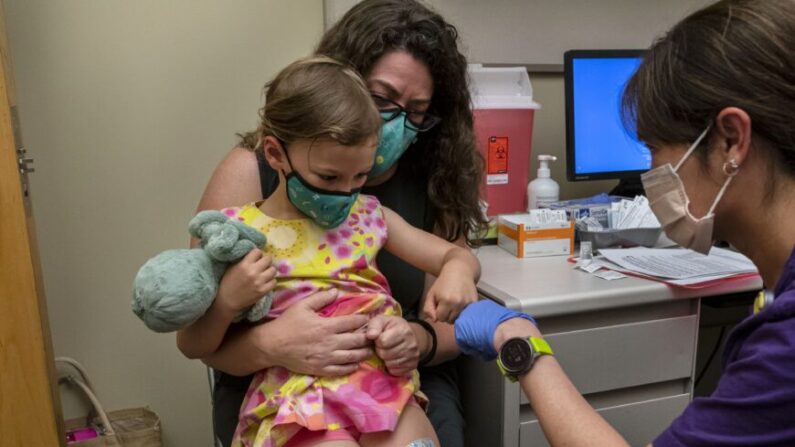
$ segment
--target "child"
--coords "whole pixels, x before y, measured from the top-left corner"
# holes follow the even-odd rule
[[[410,226],[395,213],[381,206],[376,198],[358,194],[373,164],[382,120],[363,81],[352,69],[324,56],[297,61],[286,68],[269,84],[258,133],[259,145],[271,167],[280,173],[276,191],[262,202],[224,210],[226,214],[259,229],[268,236],[264,255],[256,249],[224,274],[215,303],[202,319],[177,334],[181,349],[203,357],[217,350],[233,317],[272,288],[275,297],[268,318],[277,318],[291,305],[316,292],[331,289],[339,291],[336,301],[319,312],[324,316],[363,314],[372,317],[401,315],[400,305],[391,297],[388,284],[375,265],[375,257],[382,247],[418,268],[438,277],[427,295],[423,310],[431,319],[452,322],[465,305],[478,299],[474,285],[479,274],[479,263],[469,251]],[[243,402],[233,446],[365,445],[369,446],[404,445],[425,437],[439,444],[431,426],[419,404],[427,401],[420,392],[417,370],[406,376],[393,376],[382,360],[373,355],[353,373],[342,377],[317,377],[292,372],[282,367],[271,367],[256,374]]]

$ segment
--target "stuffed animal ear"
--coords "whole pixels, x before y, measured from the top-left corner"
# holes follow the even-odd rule
[[[238,243],[240,234],[236,226],[232,225],[228,222],[221,224],[210,224],[206,226],[203,232],[203,242],[202,246],[209,256],[218,261],[225,262],[233,262],[240,258],[239,250],[234,250]]]
[[[193,236],[199,238],[202,246],[208,255],[216,261],[225,262],[233,262],[239,260],[254,248],[262,248],[266,242],[266,236],[259,231],[243,223],[228,217],[219,211],[207,210],[197,214],[190,223],[189,230]]]
[[[267,240],[265,235],[258,230],[242,222],[230,219],[229,223],[235,226],[239,230],[241,240],[248,240],[252,242],[255,246],[261,248],[265,245]]]
[[[221,212],[216,210],[206,210],[198,213],[189,223],[189,233],[194,237],[200,239],[210,236],[210,234],[205,234],[209,224],[212,228],[216,224],[221,224],[226,222],[230,219]],[[215,226],[216,230],[208,231],[211,233],[218,231],[217,226]]]

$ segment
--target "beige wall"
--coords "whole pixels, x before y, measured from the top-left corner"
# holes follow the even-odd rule
[[[310,52],[322,33],[323,5],[316,0],[237,0],[229,3],[212,0],[5,0],[7,24],[14,66],[24,141],[36,162],[31,181],[55,354],[72,356],[83,362],[92,374],[100,396],[109,409],[149,404],[161,417],[167,446],[211,446],[209,389],[202,364],[184,359],[175,348],[173,335],[157,335],[146,329],[130,310],[131,282],[140,264],[160,250],[187,245],[186,226],[213,167],[233,143],[235,132],[254,127],[264,82],[290,61]],[[65,399],[67,417],[83,410],[68,392]]]
[[[467,0],[420,0],[436,9],[450,22],[456,25],[463,40],[468,45],[471,61],[483,63],[540,64],[563,64],[563,52],[569,49],[638,48],[647,46],[655,36],[663,32],[686,14],[714,1],[710,0]],[[324,0],[326,11],[326,26],[332,23],[359,0]]]

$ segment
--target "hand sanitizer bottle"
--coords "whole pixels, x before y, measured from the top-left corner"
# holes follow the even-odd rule
[[[557,160],[555,156],[547,155],[538,155],[539,167],[537,171],[537,178],[530,182],[527,187],[528,205],[528,210],[535,209],[548,205],[559,200],[559,186],[555,181],[550,178],[549,162]]]

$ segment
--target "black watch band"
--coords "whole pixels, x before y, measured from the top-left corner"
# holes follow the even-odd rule
[[[422,327],[430,334],[432,343],[431,348],[425,356],[419,360],[418,367],[423,367],[430,363],[435,356],[437,348],[437,336],[435,330],[431,324],[424,320],[420,319],[409,319],[408,322],[411,323],[416,323]]]

